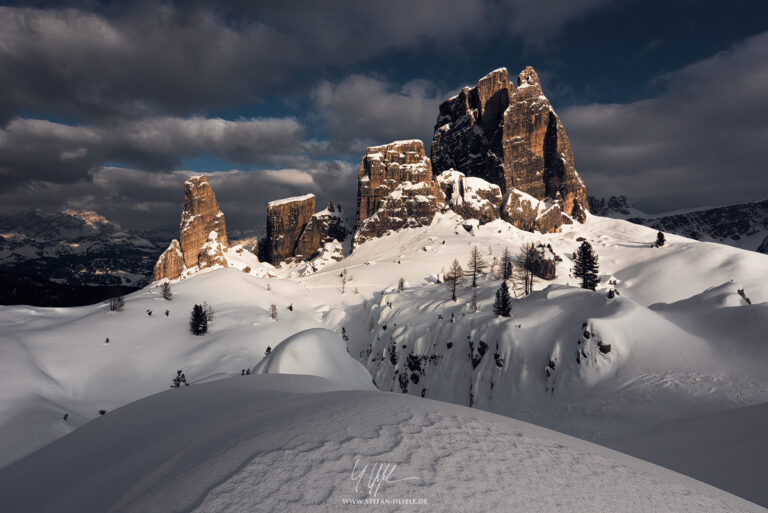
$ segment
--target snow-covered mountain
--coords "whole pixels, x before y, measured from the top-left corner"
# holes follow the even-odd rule
[[[0,278],[4,285],[0,303],[29,303],[45,305],[63,305],[84,304],[102,299],[122,286],[126,290],[134,290],[149,283],[153,265],[161,251],[152,242],[127,232],[115,223],[92,211],[67,209],[62,211],[32,211],[0,216]]]
[[[591,211],[597,215],[613,217],[623,219],[669,233],[673,233],[698,240],[723,243],[736,247],[768,254],[768,200],[759,202],[713,207],[703,207],[659,214],[647,214],[633,207],[626,196],[611,196],[608,200],[589,197]]]
[[[691,512],[720,511],[759,512],[765,509],[710,486],[627,455],[524,422],[447,403],[378,392],[351,390],[325,379],[290,375],[237,377],[160,393],[111,412],[12,466],[0,470],[0,491],[6,511],[42,513],[68,511],[81,513],[122,512],[268,512],[299,511],[339,512],[351,507],[375,507],[377,511],[533,511]]]
[[[291,372],[319,373],[309,367],[323,349],[278,351],[280,342],[305,329],[322,328],[335,332],[353,356],[367,368],[379,389],[455,403],[512,416],[597,442],[617,446],[663,424],[768,402],[768,258],[762,254],[670,235],[664,248],[650,248],[656,230],[619,220],[589,216],[585,223],[563,226],[561,233],[541,234],[522,231],[499,219],[479,227],[450,212],[438,214],[429,226],[402,230],[361,244],[342,261],[329,260],[322,269],[311,273],[312,261],[274,266],[260,262],[240,246],[228,248],[229,267],[190,271],[172,284],[173,300],[164,300],[156,285],[128,295],[124,310],[111,313],[106,303],[71,309],[48,309],[25,306],[0,306],[0,373],[9,379],[0,392],[0,456],[8,463],[94,419],[121,406],[166,389],[180,368],[193,388],[201,383],[287,365]],[[511,319],[493,317],[491,300],[500,282],[490,274],[482,277],[477,288],[461,287],[455,303],[441,278],[454,258],[465,264],[474,245],[488,258],[501,256],[506,246],[515,252],[526,242],[549,244],[557,258],[555,279],[536,281],[532,295],[514,301]],[[570,273],[573,253],[582,238],[591,241],[600,259],[601,284],[595,292],[580,289]],[[205,302],[214,307],[215,316],[205,336],[193,336],[188,329],[192,305]],[[267,349],[292,355],[281,363],[262,364]],[[728,483],[714,477],[710,483],[728,490]],[[753,440],[758,454],[765,440]],[[476,292],[478,312],[470,308]],[[335,372],[347,376],[351,365]]]

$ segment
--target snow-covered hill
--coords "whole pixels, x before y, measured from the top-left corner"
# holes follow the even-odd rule
[[[17,512],[199,512],[340,511],[350,507],[376,504],[377,511],[572,511],[653,512],[766,511],[758,506],[691,479],[640,460],[595,445],[513,419],[450,404],[378,392],[348,391],[325,379],[286,375],[254,375],[166,391],[111,412],[16,464],[0,471],[0,492],[5,510]]]
[[[350,354],[364,364],[380,389],[441,400],[512,416],[602,443],[617,444],[661,423],[712,414],[768,401],[768,255],[670,235],[664,248],[651,248],[657,231],[624,221],[590,216],[585,224],[565,225],[562,233],[538,234],[521,231],[500,220],[479,226],[452,214],[438,214],[430,227],[409,229],[365,242],[342,262],[331,261],[314,273],[310,262],[276,268],[258,263],[252,255],[231,251],[230,269],[205,270],[173,284],[173,301],[164,300],[155,286],[127,296],[125,310],[110,313],[107,304],[67,309],[47,309],[24,306],[0,307],[0,373],[9,385],[0,389],[0,466],[20,457],[113,409],[168,388],[180,368],[194,388],[201,383],[241,374],[260,364],[269,345],[277,355],[280,342],[305,329],[324,328],[345,338]],[[464,265],[475,244],[486,256],[500,257],[506,247],[515,252],[526,242],[549,244],[560,259],[555,280],[536,282],[533,295],[514,301],[511,319],[494,319],[490,306],[500,280],[482,276],[476,289],[479,312],[471,308],[473,289],[462,287],[454,303],[444,283],[437,283],[455,257]],[[591,241],[600,259],[601,284],[596,292],[579,289],[570,273],[573,253],[582,239]],[[193,304],[212,304],[216,314],[205,336],[192,336],[187,325]],[[620,295],[608,298],[611,288]],[[275,304],[277,321],[270,314]]]

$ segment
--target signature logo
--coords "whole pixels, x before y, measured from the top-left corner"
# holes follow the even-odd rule
[[[418,476],[411,476],[394,480],[393,476],[398,464],[382,463],[365,464],[361,465],[360,459],[357,459],[352,470],[351,479],[355,484],[355,492],[360,492],[362,484],[363,490],[367,490],[369,496],[376,497],[382,483],[393,484],[405,481],[418,479]]]

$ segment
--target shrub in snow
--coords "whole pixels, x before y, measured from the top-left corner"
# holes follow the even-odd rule
[[[106,410],[102,409],[98,411],[99,415],[103,415],[102,416],[106,414]]]
[[[506,281],[503,281],[496,293],[494,304],[494,315],[505,317],[510,317],[511,313],[511,298],[508,285]]]
[[[105,344],[108,344],[110,341],[108,337],[105,339]]]
[[[270,309],[270,314],[272,319],[277,321],[278,319],[278,313],[277,308],[275,304],[271,304]]]
[[[247,267],[243,268],[243,272],[245,273],[249,273],[251,272],[251,268],[249,266],[245,266]]]
[[[265,351],[264,358],[265,356],[265,358],[269,356],[272,350],[271,346],[268,346]]]
[[[191,332],[195,335],[202,335],[206,333],[208,328],[208,322],[206,314],[204,309],[202,305],[196,304],[192,310],[190,321],[190,328]]]
[[[599,280],[597,273],[599,268],[598,263],[598,258],[589,242],[583,241],[576,253],[573,271],[574,276],[582,280],[581,287],[590,290],[595,290]]]
[[[171,388],[178,388],[183,384],[186,386],[190,385],[189,384],[186,379],[185,374],[181,371],[183,370],[179,370],[178,369],[177,374],[172,381],[172,382]]]
[[[290,311],[294,311],[292,310],[294,309],[292,303],[288,306],[288,310]]]
[[[163,282],[160,288],[161,288],[161,292],[163,299],[168,300],[172,300],[173,294],[170,282],[166,281],[164,282]]]
[[[654,243],[654,247],[662,247],[665,245],[666,239],[665,241],[665,236],[663,232],[659,231],[657,235],[656,241]]]
[[[744,289],[738,289],[737,292],[744,300],[748,305],[751,305],[752,304],[750,298],[747,297]]]
[[[405,286],[405,280],[402,276],[398,281],[398,291],[400,292],[404,290]]]

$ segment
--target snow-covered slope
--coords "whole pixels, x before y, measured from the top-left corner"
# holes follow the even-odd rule
[[[238,375],[260,363],[268,345],[278,352],[280,342],[301,331],[319,327],[347,335],[350,355],[364,363],[381,389],[434,398],[506,414],[603,443],[616,443],[659,423],[706,415],[768,401],[768,360],[764,335],[768,330],[768,256],[671,235],[663,248],[651,248],[655,230],[624,221],[590,216],[585,224],[564,225],[562,233],[538,234],[521,231],[499,220],[478,227],[453,214],[438,214],[431,226],[405,230],[361,244],[342,262],[329,261],[324,268],[306,274],[307,263],[274,268],[249,257],[227,269],[205,270],[173,284],[174,300],[165,302],[155,287],[129,295],[123,312],[110,313],[106,304],[70,309],[0,307],[0,373],[9,385],[0,388],[0,465],[9,463],[98,416],[99,409],[110,410],[168,388],[177,370],[182,369],[194,388],[198,383]],[[471,310],[472,288],[462,287],[454,303],[443,283],[437,283],[455,257],[464,265],[475,244],[484,255],[500,257],[505,247],[516,253],[524,242],[548,243],[559,258],[555,280],[536,282],[534,295],[514,301],[511,319],[495,319],[490,306],[500,281],[490,276],[481,277],[477,291],[479,312]],[[602,281],[596,292],[579,289],[570,273],[572,254],[584,238],[591,242],[599,256]],[[189,333],[188,322],[192,305],[206,301],[217,311],[207,334],[199,338]],[[270,318],[271,304],[277,306],[278,320]],[[618,289],[619,297],[607,298],[608,289]],[[397,291],[398,279],[404,278],[405,290]]]
[[[344,391],[330,381],[302,376],[257,375],[230,379],[161,393],[116,410],[0,472],[0,492],[5,510],[17,512],[132,512],[341,511],[357,501],[362,505],[378,502],[377,511],[416,509],[423,511],[597,511],[629,512],[766,511],[758,506],[681,475],[614,451],[516,420],[450,404],[378,392]],[[379,472],[381,483],[370,477]]]
[[[635,436],[610,445],[618,450],[648,460],[730,491],[747,499],[763,505],[768,504],[768,489],[765,485],[765,473],[768,466],[768,402],[757,405],[739,408],[704,416],[675,421],[657,426]]]
[[[688,237],[698,240],[722,243],[736,247],[768,254],[768,200],[750,203],[710,207],[703,207],[649,215],[634,208],[625,196],[612,196],[607,200],[594,198],[590,198],[590,203],[593,213],[603,216],[610,216],[651,227],[655,229]]]

